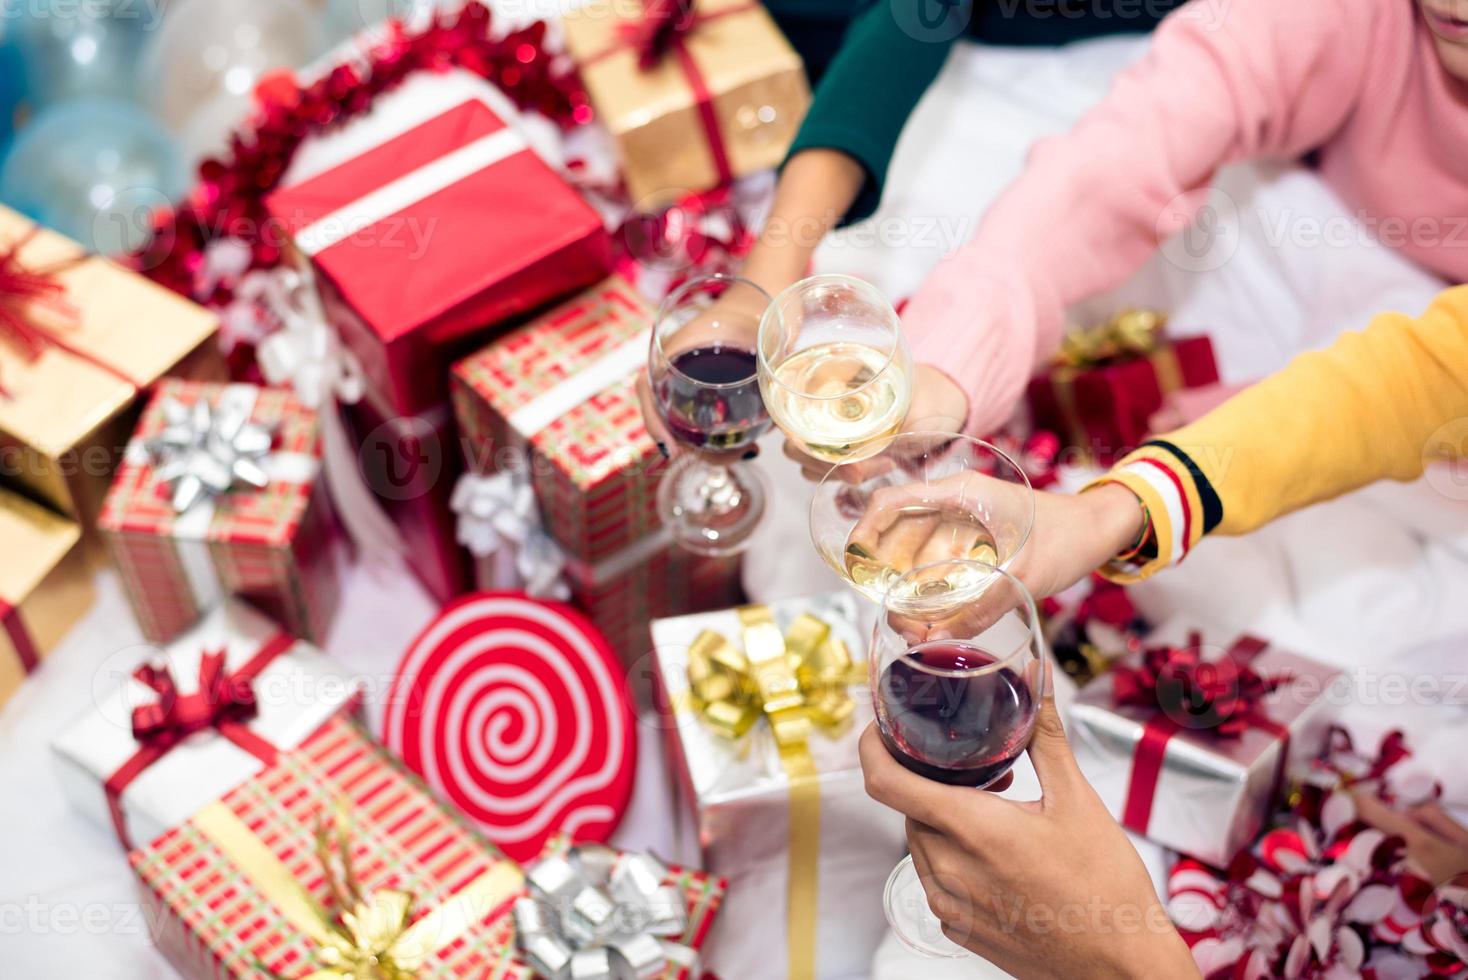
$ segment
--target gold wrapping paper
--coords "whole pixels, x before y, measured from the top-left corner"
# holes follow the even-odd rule
[[[782,635],[768,606],[758,605],[739,608],[743,651],[712,630],[700,633],[689,650],[688,673],[694,708],[712,728],[730,738],[742,738],[761,718],[769,723],[789,786],[789,808],[786,976],[791,980],[808,980],[815,976],[817,920],[819,905],[820,801],[819,774],[808,749],[814,727],[835,737],[850,723],[855,706],[846,688],[865,676],[841,640],[832,637],[829,625],[809,614],[800,615]]]
[[[224,363],[212,341],[218,327],[215,315],[103,257],[82,258],[83,246],[43,228],[21,249],[20,260],[27,269],[41,270],[68,263],[54,277],[65,286],[65,299],[78,315],[73,319],[33,305],[27,314],[71,345],[113,368],[116,373],[50,345],[33,362],[0,336],[0,383],[8,394],[0,394],[0,479],[91,528],[131,430],[139,390],[167,372],[202,379],[224,379]],[[33,230],[31,220],[0,206],[0,248],[9,248]]]
[[[640,207],[651,208],[671,202],[683,194],[711,189],[720,181],[692,85],[677,58],[670,54],[648,72],[639,68],[637,51],[625,42],[625,30],[642,20],[641,6],[633,0],[592,0],[564,17],[567,44],[579,67],[595,108],[618,145],[630,196]],[[709,18],[686,34],[686,46],[709,92],[731,171],[737,177],[778,165],[783,160],[811,101],[802,61],[763,8],[746,0],[697,0],[698,16]]]
[[[80,547],[81,529],[75,524],[14,493],[0,489],[0,704],[4,703],[20,685],[27,673],[17,641],[27,643],[36,654],[42,657],[53,648],[93,601],[94,595],[90,573]]]

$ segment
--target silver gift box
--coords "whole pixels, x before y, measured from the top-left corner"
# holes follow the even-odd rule
[[[1306,767],[1324,746],[1335,704],[1346,694],[1346,678],[1334,668],[1269,645],[1250,662],[1255,671],[1266,678],[1285,676],[1290,678],[1256,706],[1264,717],[1288,729],[1288,756],[1283,781],[1279,772],[1283,741],[1273,733],[1252,726],[1235,738],[1218,737],[1209,727],[1183,728],[1167,740],[1145,829],[1132,828],[1154,842],[1220,868],[1256,838],[1270,814],[1273,790]],[[1113,675],[1108,671],[1081,690],[1070,707],[1068,731],[1078,764],[1113,815],[1123,821],[1136,753],[1147,721],[1161,709],[1113,705]],[[1193,632],[1201,635],[1204,659],[1217,660],[1241,635],[1239,631],[1204,625],[1179,617],[1162,624],[1147,637],[1147,646],[1186,644]],[[1119,664],[1133,667],[1140,658],[1134,654]]]
[[[722,736],[701,721],[688,705],[688,648],[703,630],[712,630],[739,646],[742,626],[736,609],[655,620],[651,625],[657,672],[668,701],[666,741],[670,770],[678,775],[684,826],[694,831],[704,869],[729,878],[729,888],[704,954],[708,969],[724,977],[774,977],[787,975],[791,815],[788,783],[773,736],[764,721],[736,741]],[[819,979],[869,975],[873,954],[886,931],[882,892],[889,873],[905,852],[903,817],[866,796],[857,753],[858,737],[872,718],[871,699],[865,683],[849,687],[857,709],[853,721],[837,739],[816,731],[808,741],[819,780],[815,974]],[[873,613],[854,593],[834,593],[767,604],[782,631],[806,612],[827,623],[859,662],[866,659]]]

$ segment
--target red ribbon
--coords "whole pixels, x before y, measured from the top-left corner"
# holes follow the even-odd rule
[[[1146,834],[1168,743],[1178,732],[1189,731],[1221,739],[1236,739],[1249,729],[1264,730],[1282,743],[1274,788],[1277,793],[1283,778],[1289,746],[1289,729],[1260,712],[1256,703],[1290,679],[1288,675],[1264,678],[1249,665],[1268,646],[1264,641],[1248,636],[1240,638],[1220,661],[1202,660],[1199,635],[1193,634],[1187,647],[1156,647],[1145,650],[1140,667],[1120,665],[1113,669],[1113,702],[1118,706],[1131,705],[1158,709],[1145,723],[1134,754],[1122,822],[1129,829]],[[1186,726],[1173,719],[1181,712],[1197,722]]]
[[[233,674],[226,673],[224,650],[205,652],[200,660],[198,689],[192,694],[181,695],[167,667],[141,666],[133,676],[159,694],[157,702],[135,708],[132,715],[132,735],[141,746],[104,784],[113,825],[125,847],[131,848],[120,797],[133,780],[189,736],[212,729],[268,766],[275,763],[279,750],[249,729],[247,722],[256,715],[257,706],[252,685],[256,678],[276,657],[293,647],[297,639],[282,631],[271,638]]]
[[[100,369],[137,390],[142,384],[96,356],[71,344],[60,334],[36,322],[30,314],[33,306],[46,308],[74,323],[80,314],[65,298],[65,285],[55,278],[57,273],[86,260],[89,256],[84,255],[44,270],[26,269],[20,259],[20,252],[41,230],[37,224],[0,256],[0,337],[10,342],[27,361],[34,361],[49,346],[58,348]],[[1,384],[0,395],[10,396]]]
[[[39,666],[39,651],[32,638],[20,619],[19,610],[0,598],[0,628],[9,639],[25,672],[29,674]]]
[[[713,104],[713,96],[695,59],[686,47],[686,37],[699,27],[726,16],[749,11],[758,5],[751,3],[736,4],[709,14],[696,12],[692,0],[646,0],[642,22],[622,25],[617,42],[586,60],[585,64],[593,64],[623,49],[636,51],[638,67],[643,71],[653,70],[670,54],[675,57],[692,91],[718,177],[719,186],[732,183],[734,176]]]

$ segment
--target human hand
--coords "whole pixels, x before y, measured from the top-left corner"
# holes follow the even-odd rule
[[[1404,811],[1395,811],[1371,792],[1353,793],[1359,817],[1366,823],[1384,832],[1402,837],[1406,845],[1408,859],[1425,878],[1437,886],[1468,872],[1468,829],[1456,821],[1435,801],[1425,802]]]
[[[914,369],[912,402],[900,432],[962,432],[968,411],[967,397],[960,386],[939,368],[925,364],[917,364]],[[809,455],[787,438],[784,444],[784,454],[800,465],[802,474],[809,482],[818,482],[830,472],[834,464]],[[858,463],[847,463],[844,471],[851,479],[864,479],[869,473]]]
[[[1169,920],[1138,854],[1077,768],[1052,698],[1042,702],[1029,752],[1043,792],[1040,801],[1014,802],[985,792],[933,782],[908,771],[887,752],[874,726],[863,732],[859,750],[869,795],[906,815],[909,846],[930,907],[948,938],[1017,977],[1198,977],[1191,954]]]

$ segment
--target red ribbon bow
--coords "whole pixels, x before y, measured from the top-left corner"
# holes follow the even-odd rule
[[[296,639],[283,631],[270,638],[248,661],[231,674],[226,671],[224,650],[205,652],[200,661],[198,687],[194,693],[181,695],[167,666],[144,665],[132,675],[159,695],[156,702],[134,708],[131,719],[132,733],[140,748],[103,784],[116,833],[125,846],[131,848],[120,796],[135,778],[191,735],[213,730],[268,766],[275,763],[278,753],[276,747],[252,731],[247,724],[258,713],[253,682],[270,662],[296,644]]]
[[[135,388],[142,388],[141,384],[94,355],[72,345],[56,332],[37,322],[32,314],[35,307],[47,309],[74,324],[79,319],[79,311],[66,298],[66,286],[56,278],[57,274],[90,258],[83,255],[46,269],[28,269],[22,263],[20,253],[40,231],[40,225],[35,225],[0,256],[0,339],[7,341],[28,361],[35,361],[48,346],[56,347],[102,370]],[[0,383],[0,395],[10,396]]]
[[[1257,706],[1265,696],[1291,680],[1289,674],[1264,678],[1250,664],[1268,645],[1248,635],[1237,640],[1222,659],[1208,661],[1201,656],[1201,637],[1195,632],[1184,647],[1161,646],[1145,649],[1139,666],[1117,665],[1113,670],[1113,704],[1153,709],[1155,713],[1146,720],[1136,749],[1121,823],[1142,835],[1147,832],[1168,741],[1182,730],[1221,739],[1235,739],[1251,728],[1268,732],[1282,742],[1276,779],[1276,793],[1281,786],[1288,752],[1289,729],[1264,715]]]

